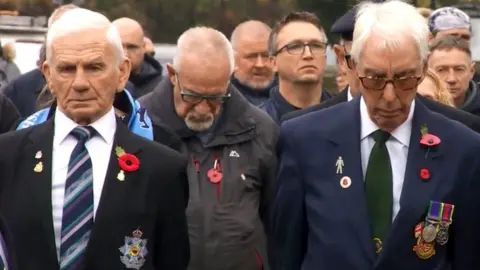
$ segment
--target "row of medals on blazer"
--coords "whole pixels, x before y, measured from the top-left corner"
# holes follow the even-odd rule
[[[429,215],[425,220],[416,225],[414,232],[416,243],[413,249],[419,258],[424,259],[428,259],[435,255],[435,244],[444,245],[446,244],[449,238],[448,229],[452,222],[451,218],[453,214],[454,206],[449,204],[436,202],[432,201],[431,204],[440,205],[440,217],[445,216],[445,219],[437,218],[433,218]],[[343,174],[343,169],[345,165],[343,158],[339,156],[335,164],[336,170],[336,174],[341,175]],[[340,186],[343,188],[349,188],[352,182],[350,177],[346,176],[343,176],[340,181]],[[377,254],[381,249],[382,243],[377,241]],[[444,209],[448,209],[448,213],[444,212]],[[378,239],[374,239],[374,241]]]

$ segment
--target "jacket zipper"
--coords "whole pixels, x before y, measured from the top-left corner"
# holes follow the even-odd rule
[[[265,269],[264,268],[264,264],[262,259],[257,249],[254,249],[254,251],[257,263],[259,267],[258,269],[261,270]]]

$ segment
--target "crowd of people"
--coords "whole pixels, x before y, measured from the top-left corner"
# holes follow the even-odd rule
[[[469,16],[455,7],[445,7],[429,12],[398,0],[359,3],[336,21],[329,31],[341,39],[333,48],[337,58],[340,92],[323,87],[328,42],[326,30],[316,15],[305,11],[289,13],[272,27],[255,19],[239,24],[229,38],[212,27],[196,26],[186,30],[178,39],[174,61],[162,67],[153,57],[155,52],[141,25],[130,18],[107,19],[105,15],[70,4],[59,7],[51,16],[37,69],[11,80],[0,95],[0,189],[0,269],[16,270],[133,269],[202,270],[358,270],[460,270],[480,269],[480,257],[476,245],[480,240],[480,135],[480,92],[471,50],[472,29]]]

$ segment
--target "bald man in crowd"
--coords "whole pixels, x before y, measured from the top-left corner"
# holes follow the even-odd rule
[[[112,23],[117,27],[121,37],[125,55],[131,61],[132,68],[129,79],[129,82],[133,85],[127,85],[127,88],[134,98],[138,98],[152,91],[163,78],[162,74],[163,68],[152,56],[146,54],[143,27],[136,21],[129,18],[119,18]]]
[[[231,37],[231,41],[235,54],[235,60],[236,68],[231,80],[233,84],[243,95],[251,103],[258,106],[264,103],[269,98],[269,91],[274,81],[274,77],[273,66],[269,60],[268,49],[268,40],[271,30],[269,26],[260,21],[251,20],[242,23],[237,26],[233,32]]]
[[[188,30],[181,35],[177,43],[177,52],[172,65],[167,65],[169,79],[164,79],[154,91],[138,100],[146,108],[154,123],[162,122],[174,130],[182,139],[182,152],[190,158],[187,172],[189,184],[190,198],[187,210],[191,251],[190,270],[268,270],[266,238],[270,205],[273,198],[273,183],[276,165],[275,147],[278,134],[278,127],[269,116],[248,102],[229,82],[235,67],[233,50],[230,42],[222,33],[214,29],[205,27],[196,27]]]

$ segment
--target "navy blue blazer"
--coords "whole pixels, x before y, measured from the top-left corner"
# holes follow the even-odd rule
[[[480,240],[480,135],[457,122],[450,120],[439,114],[429,111],[422,103],[417,101],[412,122],[412,130],[404,182],[400,202],[401,208],[392,225],[391,231],[384,244],[382,253],[376,258],[374,249],[364,193],[364,182],[361,164],[360,139],[360,120],[359,97],[351,102],[345,103],[320,111],[307,114],[285,122],[282,126],[278,147],[280,161],[276,199],[272,215],[272,263],[275,270],[418,270],[449,269],[453,270],[480,269],[480,255],[478,247]],[[430,199],[456,205],[448,244],[441,246],[435,245],[436,254],[428,259],[419,259],[413,249],[416,243],[414,232],[415,225],[425,219]],[[430,133],[436,135],[443,141],[425,157],[426,151],[420,144],[422,124],[427,124]],[[340,155],[344,161],[343,175],[337,175],[335,163]],[[350,188],[342,188],[339,181],[343,176],[349,176],[352,181]],[[422,168],[429,169],[431,177],[428,181],[421,180],[420,173]]]

